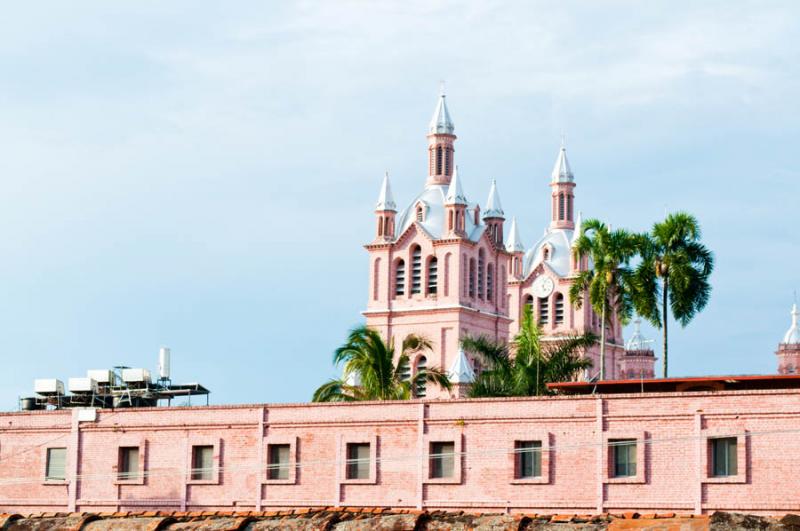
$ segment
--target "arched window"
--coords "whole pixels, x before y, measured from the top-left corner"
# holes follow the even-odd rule
[[[565,207],[564,200],[564,194],[559,194],[559,220],[564,220]]]
[[[444,296],[449,296],[449,283],[450,271],[451,253],[447,253],[445,256],[444,277]]]
[[[480,248],[478,256],[477,282],[478,290],[478,297],[482,299],[484,298],[484,282],[485,254],[482,248],[481,250]]]
[[[471,258],[469,264],[469,296],[473,299],[475,296],[476,272],[476,263],[474,258]]]
[[[479,225],[480,223],[480,209],[476,207],[474,211],[474,225]]]
[[[493,264],[487,264],[486,289],[487,297],[487,301],[493,301],[494,297],[494,269]]]
[[[400,296],[404,295],[405,291],[405,265],[404,260],[400,259],[396,262],[395,269],[395,296]]]
[[[547,261],[550,259],[550,249],[547,247],[546,246],[543,250],[543,258],[546,262]]]
[[[573,218],[573,210],[572,212],[573,204],[573,200],[572,196],[567,195],[567,219],[572,220]]]
[[[449,171],[451,166],[451,150],[447,148],[444,151],[444,173],[445,175],[449,175]]]
[[[524,300],[524,304],[523,313],[525,307],[529,308],[532,313],[533,313],[534,308],[533,307],[534,299],[533,301],[533,296],[529,294],[529,295],[525,296]]]
[[[443,147],[439,146],[436,149],[436,174],[441,176],[442,172],[442,148]]]
[[[377,257],[374,262],[373,273],[373,300],[377,301],[379,297],[379,291],[380,269],[380,265],[381,259]]]
[[[555,323],[560,324],[564,322],[564,316],[565,312],[564,303],[564,295],[558,292],[555,296]]]
[[[436,295],[438,288],[438,260],[435,256],[430,258],[428,263],[427,280],[427,293],[430,295]]]
[[[411,294],[416,294],[421,293],[422,279],[421,247],[417,246],[412,247],[411,262]]]
[[[427,382],[423,380],[418,384],[414,390],[414,396],[421,398],[426,396],[426,386]],[[424,356],[420,356],[417,362],[416,372],[426,369],[427,365],[427,358]]]
[[[384,230],[384,226],[385,218],[379,216],[378,221],[378,228],[377,226],[378,232],[378,237],[383,236]]]
[[[539,324],[544,325],[549,322],[549,300],[546,298],[538,298]]]
[[[422,205],[418,205],[416,209],[416,220],[421,223],[424,219],[424,213]]]
[[[451,209],[448,213],[448,229],[452,231],[454,228],[454,213]]]

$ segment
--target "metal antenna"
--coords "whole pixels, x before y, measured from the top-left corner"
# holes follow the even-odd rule
[[[445,80],[441,79],[439,84],[440,92],[440,96],[444,97],[445,95],[446,97],[445,84]]]

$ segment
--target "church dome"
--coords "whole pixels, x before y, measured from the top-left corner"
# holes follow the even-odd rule
[[[399,214],[395,239],[401,235],[416,221],[427,234],[433,239],[442,239],[445,226],[445,206],[449,185],[429,185]],[[478,206],[474,204],[468,204],[466,209],[465,224],[465,231],[470,241],[478,241],[486,227],[479,219],[476,225],[474,213]]]
[[[544,263],[557,273],[561,278],[569,275],[571,268],[571,261],[573,229],[547,228],[543,236],[524,254],[524,267],[523,276],[527,276],[541,264]]]
[[[784,336],[782,343],[785,344],[800,344],[800,329],[798,326],[798,316],[800,313],[798,310],[796,302],[792,308],[791,314],[792,318],[791,325]]]

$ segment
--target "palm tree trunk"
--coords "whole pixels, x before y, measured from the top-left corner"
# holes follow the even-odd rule
[[[601,319],[601,327],[600,350],[600,373],[599,380],[605,380],[605,350],[606,344],[605,340],[606,320],[606,307],[607,303],[604,296]]]
[[[663,368],[663,378],[668,378],[668,320],[669,316],[668,311],[668,277],[665,275],[663,285],[662,302],[663,314],[662,312],[663,320],[663,358],[662,362]]]

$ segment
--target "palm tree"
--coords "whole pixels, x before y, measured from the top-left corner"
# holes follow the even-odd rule
[[[677,212],[667,216],[664,221],[655,223],[649,235],[643,235],[641,242],[642,261],[636,274],[641,291],[635,300],[637,312],[663,331],[663,377],[668,377],[668,307],[673,317],[684,327],[707,305],[712,290],[709,280],[714,264],[713,253],[700,242],[701,232],[697,218],[685,212]],[[660,308],[656,301],[661,295]]]
[[[530,306],[526,306],[523,315],[519,331],[510,345],[492,340],[484,336],[462,338],[461,343],[464,349],[481,357],[489,367],[477,376],[469,391],[469,397],[536,396],[549,393],[546,383],[571,380],[578,372],[591,366],[591,360],[579,357],[578,353],[595,342],[596,338],[591,334],[575,337],[567,337],[559,340],[543,342],[541,328],[534,320]]]
[[[432,344],[424,337],[412,334],[403,339],[401,354],[394,364],[394,348],[385,343],[379,332],[363,325],[352,329],[345,344],[336,349],[333,359],[335,365],[344,364],[342,379],[333,379],[318,388],[311,399],[315,402],[327,402],[373,400],[402,400],[412,398],[416,390],[430,382],[434,383],[447,390],[452,388],[448,377],[441,369],[434,367],[420,368],[410,379],[410,355],[430,349]]]
[[[570,288],[570,300],[574,307],[581,308],[584,299],[588,294],[588,300],[595,312],[601,315],[600,356],[600,365],[599,380],[605,379],[606,322],[610,322],[610,317],[615,314],[622,324],[628,323],[633,311],[633,298],[637,288],[633,272],[628,265],[631,259],[637,255],[639,244],[639,237],[623,229],[612,230],[604,223],[596,219],[590,219],[583,224],[581,233],[572,247],[578,261],[588,256],[592,263],[592,268],[578,273]]]

